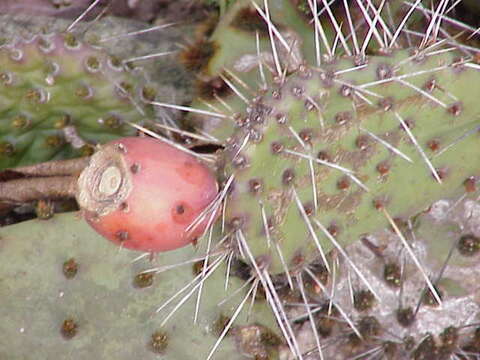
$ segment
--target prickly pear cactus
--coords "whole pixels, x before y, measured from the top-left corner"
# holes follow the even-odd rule
[[[152,263],[147,257],[134,259],[138,255],[127,250],[121,250],[99,237],[74,213],[56,216],[48,221],[35,220],[1,229],[0,251],[2,259],[0,266],[2,306],[0,312],[3,320],[1,325],[0,356],[7,359],[29,359],[33,353],[38,358],[59,358],[82,359],[92,355],[99,359],[204,359],[212,352],[211,359],[245,359],[254,356],[264,359],[274,359],[281,342],[264,301],[257,301],[249,311],[246,305],[239,314],[234,314],[237,308],[253,290],[232,273],[226,281],[224,259],[212,255],[204,268],[204,259],[199,259],[192,247],[157,256]],[[219,345],[215,345],[228,324],[228,334]],[[185,285],[181,293],[176,292]]]
[[[139,76],[127,69],[121,60],[110,56],[100,49],[82,42],[73,35],[52,34],[48,36],[36,36],[28,40],[19,39],[1,47],[0,52],[2,101],[0,105],[2,120],[0,138],[1,168],[44,161],[55,158],[66,158],[81,154],[82,144],[102,142],[121,136],[132,134],[136,131],[128,123],[145,123],[144,119],[153,117],[153,111],[144,105],[135,106],[155,99],[155,88],[141,81]]]
[[[455,53],[439,54],[414,54],[404,50],[392,52],[388,57],[369,57],[366,64],[356,64],[353,59],[340,60],[319,70],[304,68],[277,87],[251,101],[244,114],[237,116],[237,129],[227,142],[224,154],[225,180],[233,178],[233,190],[228,199],[225,220],[233,230],[242,232],[255,257],[268,257],[269,271],[279,273],[308,263],[312,256],[328,253],[333,247],[332,236],[342,245],[358,240],[360,235],[389,224],[388,218],[409,217],[425,209],[437,198],[464,192],[466,182],[475,182],[479,169],[475,160],[467,161],[477,142],[476,136],[466,136],[478,130],[480,110],[476,105],[480,73],[475,64]],[[272,244],[279,244],[282,256]]]
[[[192,122],[202,137],[217,142],[216,160],[221,189],[209,210],[219,212],[219,219],[198,243],[202,248],[195,253],[185,249],[159,257],[175,257],[174,262],[209,258],[206,274],[213,266],[226,267],[226,274],[236,274],[253,286],[231,294],[241,306],[228,311],[234,315],[250,301],[255,309],[265,300],[270,307],[290,352],[279,353],[264,347],[276,338],[250,327],[232,327],[233,354],[262,359],[356,359],[360,358],[419,359],[477,358],[480,352],[479,307],[475,277],[479,255],[478,190],[479,167],[475,160],[480,111],[476,100],[479,90],[478,50],[471,41],[466,45],[452,28],[475,38],[476,29],[451,21],[448,1],[433,1],[431,5],[391,1],[322,1],[248,1],[235,1],[223,15],[217,30],[202,33],[200,42],[183,53],[183,62],[198,72],[200,97],[190,110],[203,116]],[[194,348],[195,355],[175,347],[175,353],[190,358],[207,358],[216,340],[208,333],[209,349]],[[152,327],[137,350],[150,341],[162,347],[168,336]],[[83,325],[68,315],[55,322],[66,335]],[[191,302],[187,316],[195,312],[194,299],[172,299],[176,303]],[[210,301],[205,306],[206,324],[212,324]],[[14,257],[33,261],[24,247]],[[217,354],[230,358],[231,342]],[[183,334],[198,334],[182,323],[178,325]],[[62,264],[71,269],[70,255],[62,254]],[[117,295],[106,300],[100,305],[117,304]],[[144,318],[120,310],[129,320]],[[269,320],[252,310],[270,330]],[[169,293],[183,286],[164,285]],[[218,287],[213,274],[203,284],[206,289],[210,280]],[[81,295],[91,285],[82,283]],[[294,26],[301,17],[303,30]],[[216,298],[218,291],[203,292]],[[155,311],[155,302],[144,300]],[[56,312],[41,311],[47,318]],[[162,292],[153,295],[167,301]],[[413,25],[413,17],[424,20]],[[7,309],[17,305],[11,300]],[[113,315],[103,322],[112,323]],[[116,263],[107,267],[116,270]]]

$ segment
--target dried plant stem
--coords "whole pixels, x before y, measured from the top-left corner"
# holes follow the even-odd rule
[[[83,169],[87,166],[90,160],[90,157],[83,157],[79,158],[65,160],[58,160],[41,163],[22,167],[18,167],[11,170],[17,173],[20,173],[27,176],[43,177],[60,176],[78,176]]]
[[[71,198],[75,196],[77,180],[77,176],[53,176],[49,177],[46,177],[19,179],[0,183],[0,202],[23,203],[41,199],[52,199]]]

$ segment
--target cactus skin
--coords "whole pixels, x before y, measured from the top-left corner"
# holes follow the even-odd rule
[[[0,111],[2,115],[0,130],[0,168],[31,164],[48,160],[84,155],[85,145],[89,143],[105,142],[120,136],[132,135],[136,131],[125,122],[144,124],[145,116],[153,118],[153,110],[143,105],[143,115],[133,103],[141,104],[143,100],[154,100],[155,90],[133,71],[127,71],[120,61],[98,48],[79,41],[72,35],[53,34],[46,36],[35,36],[30,40],[18,40],[0,47],[1,81],[1,94]]]
[[[0,310],[3,321],[1,325],[0,354],[2,358],[29,359],[33,352],[37,358],[59,358],[82,359],[93,354],[99,359],[188,359],[204,359],[217,339],[222,316],[230,316],[243,298],[246,290],[241,291],[223,305],[218,306],[219,302],[240,287],[243,281],[231,275],[228,289],[225,293],[224,265],[220,266],[204,283],[197,326],[193,324],[196,296],[192,296],[163,328],[159,325],[172,307],[155,315],[155,309],[176,292],[181,284],[185,284],[193,279],[192,263],[152,276],[139,274],[153,266],[147,259],[131,263],[136,254],[128,251],[119,251],[112,243],[103,241],[75,213],[58,215],[47,221],[35,220],[0,229],[2,256],[0,267],[3,285],[0,291],[3,305]],[[244,307],[229,335],[222,342],[213,359],[244,359],[245,349],[236,349],[237,343],[253,347],[258,337],[249,340],[244,338],[249,329],[258,329],[259,333],[276,335],[267,329],[276,330],[265,303],[256,303],[247,321],[247,307]],[[193,247],[157,256],[160,266],[179,263],[196,257]],[[270,354],[268,359],[276,359],[275,347],[265,346]]]
[[[326,254],[334,247],[316,222],[326,227],[343,246],[355,241],[363,234],[388,225],[383,208],[393,217],[408,218],[428,207],[435,199],[464,192],[464,182],[467,178],[480,176],[477,162],[468,155],[474,151],[478,140],[473,135],[454,143],[465,134],[477,128],[480,111],[476,105],[476,95],[480,90],[478,69],[462,66],[457,53],[416,57],[406,50],[393,52],[389,57],[368,57],[368,65],[341,74],[342,70],[356,68],[351,59],[340,60],[317,71],[306,68],[289,77],[284,84],[251,102],[245,113],[238,117],[238,127],[227,143],[224,159],[225,178],[234,175],[234,189],[227,202],[226,223],[235,223],[245,236],[254,256],[268,255],[271,262],[269,271],[275,274],[285,270],[276,251],[269,247],[261,210],[263,206],[269,225],[269,237],[280,245],[288,268],[302,266],[318,255],[310,224]],[[312,185],[309,161],[291,152],[337,164],[354,172],[355,180],[342,171],[314,163],[315,186]],[[415,139],[429,158],[442,182],[438,182],[401,124],[399,117],[410,126]],[[365,87],[374,94],[381,94],[380,98],[360,97],[353,87],[381,80],[378,85]],[[386,141],[411,159],[411,164],[374,139],[368,132]],[[295,191],[306,212],[303,216],[295,201]],[[406,76],[409,86],[388,78]],[[433,83],[429,92],[422,94],[411,87],[427,89]],[[455,143],[454,148],[434,157],[449,145]],[[456,104],[445,94],[451,94],[462,102]],[[441,66],[446,67],[433,73],[428,70]],[[355,179],[361,182],[368,191],[356,184]],[[418,76],[407,75],[424,71]]]

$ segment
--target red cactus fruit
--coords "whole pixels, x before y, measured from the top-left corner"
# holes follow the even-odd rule
[[[80,175],[78,182],[77,200],[88,223],[99,233],[108,239],[126,248],[143,251],[154,252],[173,250],[193,242],[202,235],[211,217],[211,212],[199,220],[198,218],[215,197],[218,191],[217,183],[213,172],[193,156],[172,146],[152,138],[131,137],[113,141],[103,146],[92,157],[89,164]]]

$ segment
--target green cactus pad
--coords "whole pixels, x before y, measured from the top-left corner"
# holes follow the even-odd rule
[[[102,143],[120,136],[132,135],[136,132],[127,122],[144,123],[144,119],[153,118],[153,110],[144,104],[144,100],[153,100],[156,91],[135,71],[127,67],[118,59],[109,55],[100,48],[82,42],[70,34],[63,35],[53,34],[42,36],[35,36],[30,40],[20,39],[2,46],[0,52],[0,168],[31,164],[52,159],[69,158],[85,154],[85,144]]]
[[[243,234],[254,256],[266,260],[270,273],[277,273],[303,266],[319,256],[319,247],[326,254],[334,247],[328,233],[344,246],[359,239],[361,235],[389,225],[387,217],[407,219],[428,207],[436,199],[465,192],[467,179],[477,180],[480,169],[475,157],[471,155],[477,147],[480,112],[476,97],[480,90],[478,65],[460,56],[458,52],[433,49],[428,52],[412,53],[406,50],[394,51],[388,56],[368,57],[364,65],[346,57],[318,70],[304,67],[278,87],[251,101],[244,113],[236,117],[237,129],[228,140],[223,161],[225,182],[233,175],[233,190],[227,200],[225,221],[235,232]],[[275,244],[279,244],[284,260],[283,265]]]
[[[0,267],[1,281],[0,294],[2,301],[0,313],[3,320],[1,324],[0,357],[7,359],[31,359],[33,353],[37,359],[83,359],[93,356],[97,359],[169,359],[205,359],[231,316],[250,288],[238,289],[244,282],[231,275],[225,292],[225,262],[224,260],[203,285],[197,324],[193,323],[197,293],[196,291],[164,326],[159,326],[172,308],[180,302],[183,294],[157,314],[156,309],[196,276],[192,261],[167,271],[154,274],[142,271],[158,266],[166,266],[194,259],[198,256],[193,248],[185,248],[178,251],[158,255],[152,263],[147,257],[134,261],[138,253],[120,249],[93,232],[77,214],[58,215],[47,221],[36,220],[0,229],[0,252],[2,256]],[[257,301],[249,313],[249,299],[228,334],[220,344],[212,359],[243,359],[258,355],[263,359],[275,359],[277,346],[266,342],[265,338],[277,338],[275,325],[265,302]],[[209,261],[216,261],[213,255]]]

